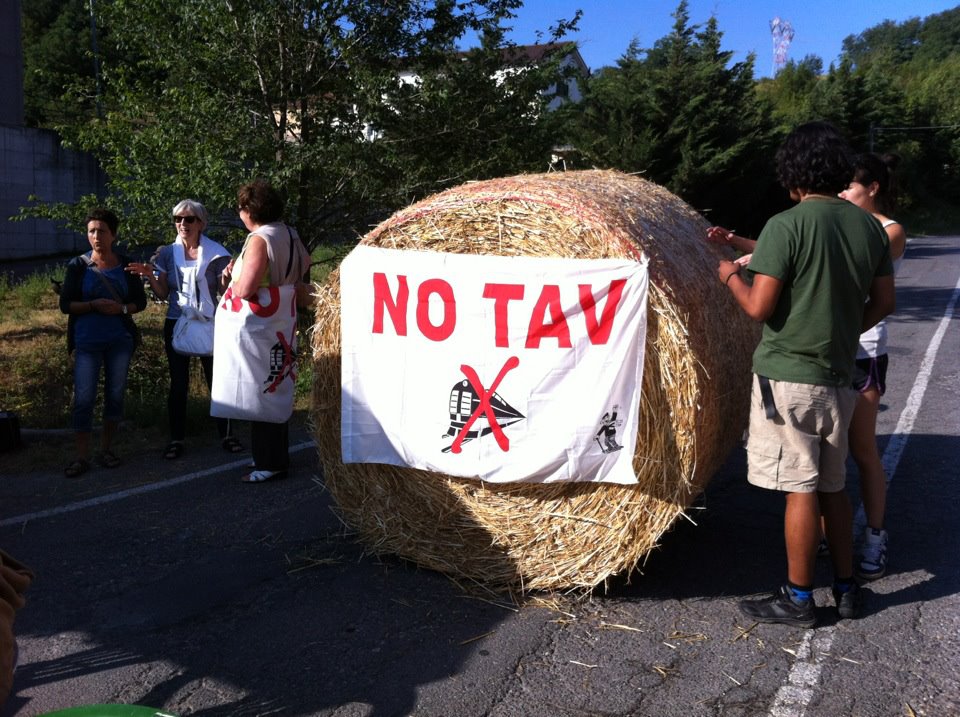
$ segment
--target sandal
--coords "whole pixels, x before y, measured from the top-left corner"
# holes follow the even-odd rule
[[[171,441],[165,449],[163,455],[166,460],[173,460],[178,458],[182,455],[183,449],[183,445],[182,441]]]
[[[66,477],[70,478],[74,478],[78,477],[89,470],[90,466],[90,462],[85,459],[77,459],[67,466],[64,472]]]
[[[121,463],[120,459],[110,450],[106,450],[101,453],[99,457],[99,463],[104,467],[110,469],[118,467]]]
[[[235,436],[228,436],[222,439],[222,447],[226,452],[234,454],[244,452],[244,448],[240,441]]]
[[[287,471],[255,470],[248,474],[241,477],[241,482],[248,483],[261,483],[271,481],[280,480],[287,477]]]

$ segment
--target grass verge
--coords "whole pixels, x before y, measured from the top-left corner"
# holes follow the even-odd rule
[[[70,429],[73,387],[72,362],[66,347],[67,316],[61,313],[52,282],[63,279],[64,266],[54,264],[16,282],[0,273],[0,299],[6,309],[0,323],[0,409],[17,413],[23,433],[28,439],[24,449],[3,455],[3,473],[18,474],[64,466],[72,454],[73,435]],[[167,441],[167,394],[169,383],[162,330],[167,308],[165,304],[150,302],[146,310],[134,317],[143,334],[143,342],[134,355],[128,375],[124,421],[117,443],[117,453],[139,450],[160,452]],[[209,415],[209,395],[198,360],[191,367],[191,387],[188,399],[187,435],[211,441],[217,441],[215,426]],[[306,420],[310,401],[311,363],[303,359],[298,376],[295,402],[296,420]],[[325,251],[312,274],[325,276],[341,257],[334,251]],[[304,312],[299,323],[301,351],[308,351],[310,343],[305,333],[313,323],[309,312]],[[102,409],[102,380],[93,422],[98,426]]]

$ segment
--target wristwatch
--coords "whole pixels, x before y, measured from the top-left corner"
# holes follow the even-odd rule
[[[123,304],[122,307],[122,314],[127,315],[128,313],[128,311],[127,304]]]

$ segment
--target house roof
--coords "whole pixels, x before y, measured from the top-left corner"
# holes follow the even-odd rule
[[[533,64],[558,54],[563,57],[569,56],[584,74],[589,74],[589,69],[586,65],[575,43],[571,42],[556,42],[552,43],[507,46],[501,49],[501,57],[505,65],[511,66]],[[469,52],[465,51],[457,54],[464,56]]]

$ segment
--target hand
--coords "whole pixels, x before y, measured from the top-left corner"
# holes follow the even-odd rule
[[[112,299],[104,298],[90,300],[91,311],[106,315],[116,315],[122,313],[122,304]]]
[[[718,265],[718,277],[721,283],[727,285],[729,281],[731,274],[738,274],[741,269],[741,265],[736,262],[732,261],[721,260]]]
[[[733,261],[743,267],[747,267],[749,264],[752,257],[752,253],[748,253],[741,256]]]
[[[723,227],[717,226],[712,226],[707,229],[707,239],[709,242],[730,245],[735,234]]]
[[[135,274],[142,278],[148,278],[153,277],[155,268],[152,264],[140,262],[132,262],[127,266],[126,271],[130,273]]]

